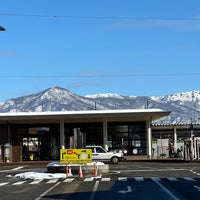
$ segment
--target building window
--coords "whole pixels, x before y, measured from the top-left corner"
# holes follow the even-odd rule
[[[125,152],[127,152],[127,155],[146,155],[146,122],[129,122],[125,123],[108,123],[108,134],[109,148],[110,150],[114,150],[125,149]]]

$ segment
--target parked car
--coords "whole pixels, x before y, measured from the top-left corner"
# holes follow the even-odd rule
[[[102,146],[90,145],[91,146],[86,146],[87,149],[92,149],[92,160],[103,161],[107,161],[108,163],[108,161],[114,164],[116,164],[120,161],[124,160],[124,157],[122,152],[110,151],[110,152],[103,148]]]

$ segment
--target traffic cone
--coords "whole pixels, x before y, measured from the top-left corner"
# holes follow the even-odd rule
[[[66,167],[66,179],[68,176],[68,169],[69,169],[67,164]]]
[[[79,177],[82,178],[83,176],[81,165],[80,164],[79,171]]]
[[[94,177],[98,176],[97,175],[97,162],[95,160],[94,165]]]

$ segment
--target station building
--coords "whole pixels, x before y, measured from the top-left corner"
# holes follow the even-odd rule
[[[126,148],[129,154],[142,155],[152,159],[152,122],[160,119],[169,115],[171,111],[166,111],[158,109],[130,109],[126,110],[103,110],[81,111],[42,112],[26,112],[4,113],[0,113],[0,162],[21,162],[27,160],[54,160],[59,159],[59,152],[60,148],[73,148],[75,143],[81,138],[84,142],[80,144],[93,145],[101,145],[109,149],[119,149],[123,147]],[[78,132],[82,134],[74,134]]]

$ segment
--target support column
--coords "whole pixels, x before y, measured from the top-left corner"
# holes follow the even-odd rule
[[[64,126],[64,119],[61,119],[60,122],[60,148],[65,148],[65,139]]]
[[[176,126],[174,126],[174,150],[177,151],[177,135]]]
[[[108,150],[108,144],[107,146],[108,140],[108,132],[107,123],[107,119],[104,119],[103,122],[103,145],[106,150]]]
[[[151,160],[152,156],[152,135],[151,122],[149,119],[147,122],[147,146],[148,152],[147,150],[148,155],[148,159],[149,157]]]
[[[7,124],[7,142],[9,145],[9,158],[10,160],[8,161],[13,162],[13,151],[12,144],[13,142],[11,138],[10,124]]]

